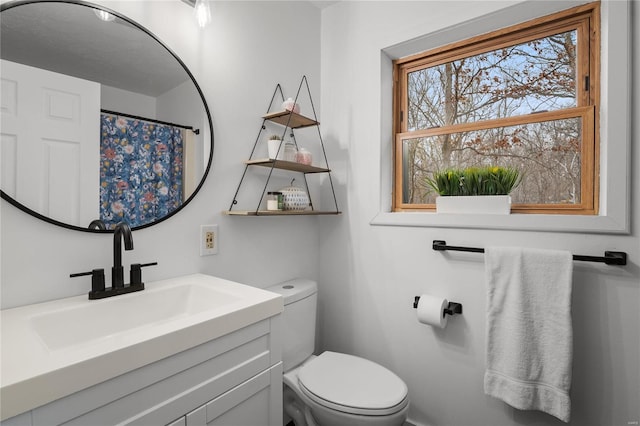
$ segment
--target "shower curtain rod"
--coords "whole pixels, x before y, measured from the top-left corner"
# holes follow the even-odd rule
[[[604,263],[608,265],[627,265],[627,252],[605,251],[604,257],[577,255],[573,255],[573,261],[583,261]],[[436,251],[457,251],[468,252],[483,253],[486,251],[482,248],[453,246],[447,246],[446,241],[438,240],[433,240],[432,248]]]
[[[148,118],[135,115],[124,113],[103,109],[102,108],[100,112],[114,115],[123,116],[139,120],[147,121],[165,125],[181,128],[193,131],[197,136],[200,132],[199,129],[195,129],[191,126],[182,125]]]

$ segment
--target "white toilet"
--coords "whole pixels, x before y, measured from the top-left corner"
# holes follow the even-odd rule
[[[327,351],[317,356],[312,355],[314,350],[317,297],[317,284],[312,280],[296,279],[267,288],[267,290],[280,294],[284,297],[283,330],[284,395],[283,400],[285,419],[289,416],[297,426],[400,426],[405,422],[409,405],[407,386],[400,378],[387,369],[371,361],[355,356]]]

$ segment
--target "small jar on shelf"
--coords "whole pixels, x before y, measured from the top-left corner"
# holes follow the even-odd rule
[[[297,152],[295,157],[295,161],[298,163],[306,165],[311,165],[312,163],[312,155],[309,151],[304,148],[300,148]]]
[[[268,192],[267,197],[267,210],[274,211],[283,210],[283,192],[273,191],[275,192]]]
[[[284,150],[283,160],[292,162],[296,161],[296,156],[297,150],[295,145],[292,140],[291,142],[290,140],[285,143]]]

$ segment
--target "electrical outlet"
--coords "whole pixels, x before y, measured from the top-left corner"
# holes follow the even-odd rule
[[[201,225],[200,240],[200,256],[204,256],[216,254],[218,253],[219,240],[218,235],[218,225]]]

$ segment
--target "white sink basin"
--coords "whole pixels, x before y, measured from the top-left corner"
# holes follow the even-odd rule
[[[36,315],[31,318],[31,323],[35,331],[50,350],[66,349],[72,346],[90,344],[96,341],[106,339],[116,339],[123,334],[135,331],[140,328],[157,326],[164,322],[168,322],[225,306],[238,301],[238,296],[213,287],[186,282],[181,284],[138,292],[85,303],[56,311]]]
[[[147,283],[145,290],[98,300],[89,300],[86,295],[15,308],[2,310],[0,320],[2,343],[0,347],[0,421],[43,405],[107,380],[186,350],[279,314],[283,309],[282,296],[261,289],[206,275],[196,274],[167,280]]]

